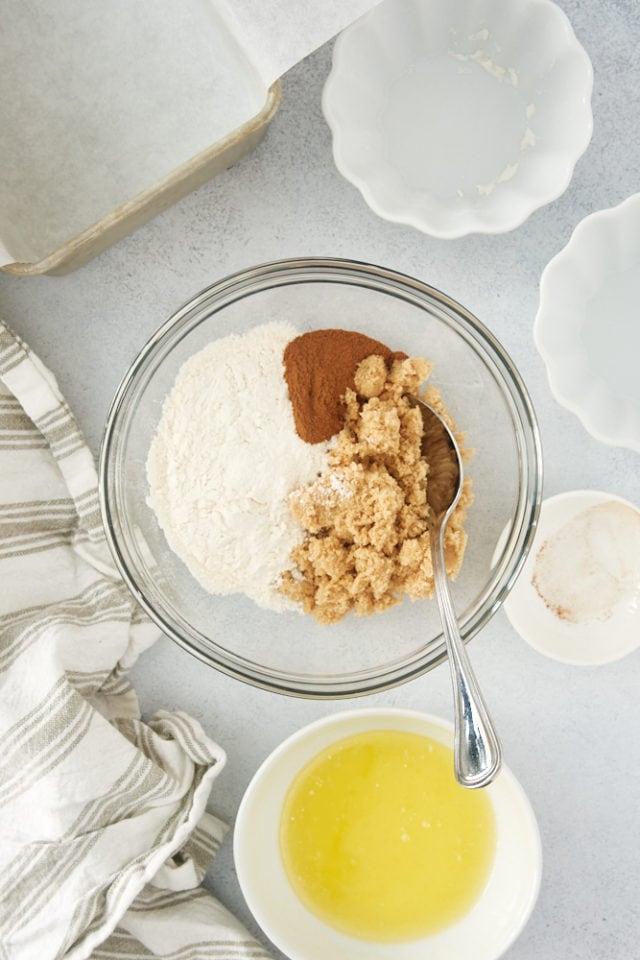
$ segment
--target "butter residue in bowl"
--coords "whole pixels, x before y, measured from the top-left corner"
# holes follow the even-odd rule
[[[609,501],[585,509],[566,522],[545,540],[536,555],[532,582],[539,596],[551,612],[562,621],[581,625],[610,619],[616,609],[624,605],[640,608],[640,513],[624,503]]]

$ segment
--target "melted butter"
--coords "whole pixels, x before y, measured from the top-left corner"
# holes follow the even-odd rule
[[[355,735],[332,744],[308,763],[296,777],[285,798],[280,824],[280,848],[287,876],[299,899],[321,920],[350,936],[377,941],[409,940],[432,934],[455,922],[473,907],[488,878],[495,853],[496,831],[492,804],[484,792],[461,788],[454,779],[452,750],[422,735],[393,730],[375,730]]]

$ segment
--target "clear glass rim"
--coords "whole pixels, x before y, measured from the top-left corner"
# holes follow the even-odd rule
[[[118,463],[135,399],[169,351],[203,320],[233,302],[266,289],[295,283],[330,282],[366,287],[395,296],[421,308],[436,307],[440,318],[472,344],[490,369],[510,410],[517,450],[520,481],[514,521],[502,549],[501,558],[470,614],[460,621],[461,634],[466,643],[486,625],[507,596],[525,560],[535,533],[542,496],[542,458],[539,432],[533,407],[522,378],[499,341],[476,317],[456,301],[430,285],[399,272],[363,262],[345,259],[310,257],[267,262],[230,275],[205,288],[167,319],[144,345],[120,383],[108,412],[99,459],[99,496],[106,539],[119,572],[139,604],[167,636],[202,661],[228,675],[270,692],[312,699],[346,699],[382,691],[414,679],[441,663],[447,656],[442,634],[432,640],[413,656],[355,673],[322,676],[279,672],[222,649],[183,622],[178,624],[169,611],[161,609],[142,592],[132,569],[120,518],[119,474]]]

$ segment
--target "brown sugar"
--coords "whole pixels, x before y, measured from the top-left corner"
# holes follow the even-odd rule
[[[291,553],[294,567],[282,576],[281,591],[323,624],[335,623],[352,610],[359,616],[382,611],[398,603],[405,594],[412,599],[432,597],[434,589],[428,526],[429,508],[425,499],[429,468],[421,454],[422,419],[419,411],[410,405],[405,393],[419,394],[420,386],[430,375],[431,366],[425,359],[393,359],[390,369],[378,353],[363,360],[356,369],[353,388],[347,388],[344,397],[344,423],[328,453],[329,468],[319,478],[291,495],[290,511],[306,532],[304,542]],[[445,531],[445,560],[449,577],[455,577],[461,565],[467,540],[463,524],[472,496],[469,482],[466,478],[461,498]],[[423,396],[442,415],[455,432],[455,427],[435,387],[428,386]]]

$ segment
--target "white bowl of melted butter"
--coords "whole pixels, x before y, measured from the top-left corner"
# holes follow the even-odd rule
[[[235,825],[234,854],[238,878],[249,907],[266,935],[292,960],[454,960],[471,955],[477,960],[496,960],[522,931],[535,905],[541,878],[541,846],[536,820],[528,800],[512,773],[505,768],[491,786],[475,792],[458,786],[453,775],[453,726],[437,717],[403,709],[366,709],[335,714],[310,724],[287,739],[266,759],[252,780],[242,800]]]

